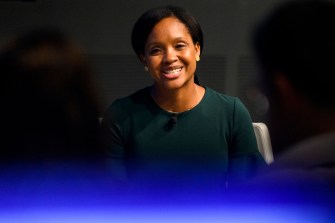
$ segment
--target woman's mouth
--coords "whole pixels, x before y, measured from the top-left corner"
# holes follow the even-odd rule
[[[182,68],[183,67],[177,67],[179,68],[167,69],[162,70],[163,75],[167,78],[172,79],[176,78],[180,75]]]

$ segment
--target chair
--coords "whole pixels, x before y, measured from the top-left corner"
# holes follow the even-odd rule
[[[273,162],[274,160],[272,149],[271,141],[268,129],[266,125],[266,124],[259,122],[253,122],[253,126],[257,142],[258,148],[266,163],[269,164]]]

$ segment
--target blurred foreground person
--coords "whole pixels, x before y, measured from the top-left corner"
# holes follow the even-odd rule
[[[46,29],[37,29],[16,38],[2,48],[0,59],[1,89],[1,97],[2,107],[0,113],[2,131],[0,157],[0,177],[2,206],[7,207],[19,205],[42,205],[82,203],[87,198],[91,204],[103,190],[98,190],[105,185],[98,180],[104,181],[104,155],[99,144],[99,125],[98,121],[99,109],[97,86],[88,65],[88,61],[79,47],[57,30],[48,28]]]
[[[266,199],[282,200],[298,202],[315,201],[322,203],[333,202],[335,186],[335,104],[333,87],[335,80],[334,54],[335,50],[335,30],[333,26],[335,22],[335,5],[329,2],[321,1],[298,1],[281,6],[259,25],[255,35],[254,44],[260,65],[264,90],[270,101],[270,123],[269,127],[276,156],[275,161],[259,180],[262,184],[258,185],[261,192],[256,195]]]

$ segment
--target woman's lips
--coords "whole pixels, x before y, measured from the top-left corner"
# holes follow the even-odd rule
[[[174,68],[164,69],[163,68],[162,73],[166,78],[170,79],[174,79],[180,76],[182,68],[183,67],[177,67],[179,68]]]

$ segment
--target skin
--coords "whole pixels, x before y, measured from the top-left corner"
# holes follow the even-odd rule
[[[152,96],[156,103],[162,108],[168,111],[175,112],[182,112],[191,109],[199,103],[204,94],[205,90],[204,88],[199,86],[194,83],[194,75],[196,68],[196,58],[200,56],[200,43],[194,43],[190,34],[186,26],[176,18],[172,17],[162,19],[159,23],[157,23],[148,37],[145,46],[145,53],[141,57],[143,64],[148,67],[148,71],[153,79],[154,83],[152,90]]]

